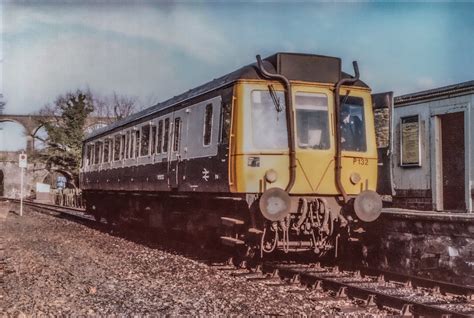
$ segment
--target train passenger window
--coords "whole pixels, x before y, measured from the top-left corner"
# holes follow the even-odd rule
[[[156,139],[157,129],[156,125],[152,125],[151,128],[151,133],[150,138],[151,138],[150,142],[151,148],[151,153],[152,155],[155,154],[156,150]]]
[[[363,152],[367,150],[366,143],[364,108],[363,98],[346,95],[341,97],[340,129],[341,129],[341,150]]]
[[[174,126],[173,151],[175,152],[179,151],[180,140],[181,134],[181,119],[180,117],[176,117],[174,122]]]
[[[94,164],[98,164],[101,162],[100,158],[101,160],[102,145],[102,141],[101,143],[100,141],[95,143],[95,149]]]
[[[277,149],[288,148],[288,139],[287,130],[284,92],[280,91],[275,91],[272,86],[268,91],[258,90],[252,91],[251,95],[252,107],[252,121],[253,143],[255,147],[263,149]]]
[[[231,103],[227,103],[222,106],[221,119],[220,128],[221,126],[220,133],[220,142],[224,144],[228,144],[229,142],[229,138],[231,123]]]
[[[146,125],[141,127],[141,137],[140,142],[141,146],[140,151],[140,156],[148,156],[149,154],[150,131],[151,129],[150,125]]]
[[[211,143],[212,129],[212,122],[213,108],[212,104],[207,104],[205,108],[204,120],[203,137],[203,143],[205,147]]]
[[[121,137],[124,138],[124,136],[116,135],[114,137],[114,144],[113,159],[114,161],[118,161],[120,159],[121,155]]]
[[[295,95],[295,99],[297,139],[298,147],[306,149],[328,149],[330,145],[329,130],[328,107],[328,100],[326,94],[321,94],[298,92]]]
[[[130,131],[127,131],[125,137],[125,159],[126,159],[130,158],[131,150],[131,144]]]
[[[157,152],[158,154],[162,153],[163,135],[163,120],[160,120],[158,124],[158,128],[157,145]]]
[[[91,165],[93,162],[93,146],[94,145],[91,144],[87,145],[86,156],[87,160],[86,165],[87,166]]]
[[[168,118],[166,118],[164,124],[164,132],[163,149],[162,147],[163,153],[167,153],[168,149],[169,141],[169,135],[170,123],[170,119]]]
[[[103,147],[103,161],[104,163],[108,163],[109,161],[109,150],[111,149],[110,146],[109,141],[110,143],[110,139],[106,139],[104,142]]]
[[[134,147],[135,145],[133,157],[136,158],[138,157],[140,152],[139,153],[140,147],[140,130],[136,130],[134,136]]]

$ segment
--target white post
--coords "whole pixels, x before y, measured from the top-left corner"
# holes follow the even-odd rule
[[[23,214],[23,185],[24,173],[24,169],[22,166],[21,171],[21,175],[20,180],[21,178],[20,185],[21,183],[20,200],[20,216],[24,215]]]

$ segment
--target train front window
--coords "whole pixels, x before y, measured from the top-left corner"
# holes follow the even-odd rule
[[[323,94],[297,92],[295,96],[296,119],[297,129],[297,137],[298,147],[305,149],[329,149],[330,146],[328,118],[328,103],[327,96]]]
[[[341,97],[340,125],[341,133],[341,149],[347,151],[365,152],[367,148],[366,143],[365,124],[364,107],[363,98],[346,95]]]
[[[285,99],[284,92],[280,91],[275,91],[272,86],[268,91],[259,90],[252,91],[251,95],[252,109],[252,121],[253,143],[254,146],[261,149],[284,149],[288,148],[288,141],[285,105]]]

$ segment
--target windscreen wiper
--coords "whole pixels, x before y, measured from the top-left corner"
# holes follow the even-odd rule
[[[271,83],[268,87],[270,94],[271,97],[275,106],[276,111],[279,112],[283,111],[283,106],[282,108],[281,103],[279,97],[278,97],[274,88],[272,84]]]

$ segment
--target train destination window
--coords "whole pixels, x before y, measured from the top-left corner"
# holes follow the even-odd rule
[[[164,124],[164,136],[162,152],[167,154],[169,142],[169,135],[170,123],[170,119],[168,118],[166,118]]]
[[[340,130],[341,128],[341,149],[347,151],[352,151],[363,152],[367,150],[366,143],[364,105],[363,98],[346,95],[341,97]]]
[[[121,140],[121,136],[119,135],[115,135],[114,138],[114,144],[113,159],[114,161],[118,161],[120,159],[121,153],[121,144],[120,146]],[[122,138],[124,137],[123,135]]]
[[[328,118],[328,102],[326,94],[321,94],[298,92],[295,96],[296,119],[297,127],[297,140],[299,148],[318,149],[328,149],[330,145]]]
[[[175,152],[179,151],[180,140],[181,134],[181,119],[180,117],[176,117],[174,121],[174,126],[173,151]]]
[[[205,110],[204,119],[203,138],[203,142],[204,146],[210,145],[211,141],[212,131],[212,122],[213,108],[212,104],[207,104]]]
[[[157,129],[156,125],[151,125],[151,133],[150,137],[151,137],[150,143],[151,147],[151,153],[152,155],[155,154],[156,150],[156,139]]]
[[[108,163],[109,161],[109,156],[110,144],[110,139],[106,139],[104,142],[103,147],[103,161],[104,163]]]
[[[271,85],[267,91],[259,90],[252,91],[251,95],[252,109],[252,121],[253,143],[255,147],[263,149],[279,149],[288,148],[288,140],[286,118],[286,110],[284,92],[280,91],[275,91]]]
[[[134,152],[133,157],[136,158],[139,156],[140,142],[140,130],[136,130],[134,136]]]
[[[149,154],[149,150],[150,132],[151,128],[150,125],[146,125],[141,127],[141,139],[140,143],[141,145],[140,156],[148,156]]]
[[[160,120],[158,124],[158,128],[157,145],[157,152],[158,154],[162,153],[163,135],[163,120]]]

